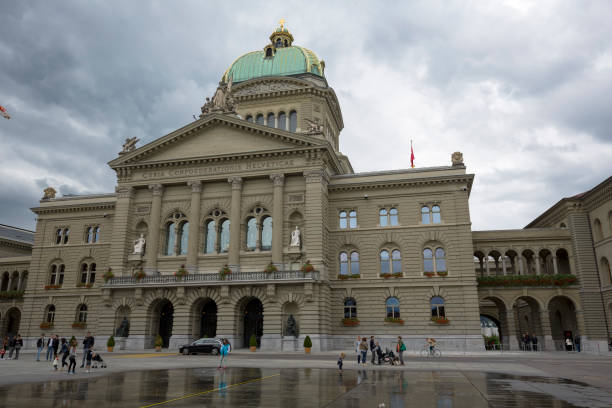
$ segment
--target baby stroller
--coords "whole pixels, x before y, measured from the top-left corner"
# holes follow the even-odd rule
[[[94,353],[94,354],[92,357],[92,368],[98,368],[98,364],[100,367],[101,368],[107,368],[107,366],[105,362],[99,353]]]
[[[394,353],[388,349],[385,349],[385,353],[383,353],[383,360],[382,358],[383,363],[393,365],[395,364],[395,362],[399,361],[398,357],[396,357]]]

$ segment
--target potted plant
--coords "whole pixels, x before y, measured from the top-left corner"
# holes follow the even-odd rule
[[[219,276],[220,280],[225,280],[226,277],[232,273],[232,271],[226,263],[219,271]]]
[[[271,261],[264,270],[264,272],[269,273],[267,274],[273,273],[278,271],[278,269]]]
[[[163,345],[163,341],[162,337],[158,334],[157,334],[154,341],[154,344],[156,352],[160,352]]]
[[[307,335],[304,340],[304,344],[303,342],[305,352],[306,354],[310,354],[312,346],[312,343],[310,337]]]
[[[251,352],[255,352],[257,348],[257,340],[255,334],[252,334],[250,338],[249,343],[250,350]]]
[[[133,277],[138,281],[142,280],[145,276],[146,278],[146,274],[143,269],[144,268],[140,268],[140,269],[135,272],[134,271]]]
[[[111,335],[108,340],[107,342],[107,346],[108,352],[113,352],[113,349],[115,345],[115,341],[113,336]]]
[[[176,276],[178,280],[180,280],[188,275],[188,271],[185,269],[185,265],[183,263],[180,268],[173,274]]]
[[[439,271],[438,270],[437,275],[440,276],[444,277],[448,275],[448,272],[446,271]]]
[[[301,271],[305,273],[312,272],[314,271],[314,267],[310,262],[308,259],[305,264],[301,267]]]
[[[342,321],[343,325],[347,327],[351,327],[358,326],[360,322],[358,318],[354,317],[349,317],[351,318],[344,318]]]
[[[115,277],[113,271],[111,270],[113,269],[109,267],[108,269],[103,275],[104,282],[107,283],[108,281],[109,280]]]
[[[430,278],[434,276],[436,274],[433,272],[427,271],[423,273],[425,274],[424,275]]]

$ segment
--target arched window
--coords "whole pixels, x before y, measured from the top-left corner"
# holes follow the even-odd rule
[[[342,229],[346,229],[348,225],[347,220],[347,212],[345,211],[341,211],[339,214],[339,228]]]
[[[81,268],[80,285],[92,284],[95,282],[96,268],[96,263],[82,263]]]
[[[95,282],[96,268],[96,263],[92,263],[91,265],[90,263],[89,279],[89,283],[93,284]]]
[[[88,265],[87,263],[83,263],[81,267],[81,276],[80,283],[85,284],[87,283],[88,271]]]
[[[402,272],[401,254],[399,250],[396,249],[392,251],[392,273],[395,274],[401,274]]]
[[[381,227],[385,227],[388,226],[388,211],[385,209],[381,209],[379,212],[379,222]]]
[[[76,321],[80,323],[85,323],[87,320],[87,307],[85,304],[81,304],[77,309],[77,317]]]
[[[349,213],[349,228],[357,228],[357,213],[355,210],[351,210]]]
[[[602,226],[600,220],[596,218],[594,221],[594,229],[595,241],[599,241],[603,239],[603,235]]]
[[[46,323],[54,323],[55,313],[56,309],[54,305],[48,305],[46,308],[45,312],[45,316],[44,318]]]
[[[435,252],[435,259],[434,257],[435,268],[436,272],[447,272],[445,256],[445,252],[443,248],[437,248]]]
[[[297,112],[295,111],[291,111],[289,115],[289,130],[292,132],[296,132],[297,130]]]
[[[264,125],[264,115],[262,114],[258,114],[256,117],[256,123],[262,125]]]
[[[272,218],[268,216],[263,218],[262,226],[261,243],[261,250],[270,250],[272,245]]]
[[[99,242],[100,236],[100,226],[95,226],[94,229],[93,242]]]
[[[281,48],[282,46],[282,42],[281,38],[277,38],[276,43],[276,48]]]
[[[396,319],[400,318],[400,304],[399,300],[395,297],[391,297],[386,300],[386,318],[392,319]]]
[[[433,273],[434,271],[433,251],[431,249],[427,248],[423,250],[424,271],[425,272],[429,272]]]
[[[58,265],[55,265],[55,264],[51,266],[49,284],[51,285],[55,285],[57,281],[57,279]]]
[[[56,244],[58,245],[62,243],[63,229],[57,229],[56,232]]]
[[[278,128],[284,130],[286,130],[287,129],[286,116],[285,112],[281,111],[278,116]]]
[[[340,255],[340,275],[348,275],[348,256],[346,252],[341,252]]]
[[[49,285],[57,285],[61,286],[63,283],[65,268],[64,264],[53,264],[52,266],[51,264],[50,272]]]
[[[217,251],[215,249],[216,245],[217,235],[216,224],[214,220],[209,220],[206,224],[206,233],[205,248],[204,253],[213,253]]]
[[[271,57],[273,56],[272,52],[272,48],[267,48],[266,51],[266,57]]]
[[[188,223],[187,221],[180,224],[179,235],[179,241],[178,239],[179,245],[178,252],[181,256],[187,254],[188,247],[189,229],[189,221]]]
[[[429,224],[430,222],[430,210],[428,206],[424,206],[421,208],[422,220],[422,224]]]
[[[252,124],[253,120],[253,116],[251,115],[247,115],[246,117],[246,121],[251,122]]]
[[[359,260],[359,253],[354,251],[355,252],[351,252],[350,261],[350,269],[351,275],[359,275],[360,273]]]
[[[434,224],[438,224],[442,222],[441,221],[440,207],[436,205],[435,204],[432,208],[432,221]]]
[[[604,278],[603,280],[605,285],[612,285],[612,273],[610,264],[607,258],[603,257],[601,260],[601,267]]]
[[[256,218],[253,217],[248,219],[247,224],[247,233],[246,240],[247,238],[246,246],[247,244],[247,249],[252,250],[256,250],[257,239],[258,233],[257,222]]]
[[[58,268],[58,271],[56,284],[61,285],[63,284],[65,268],[65,266],[64,264],[60,264]]]
[[[63,240],[63,244],[67,244],[68,243],[69,235],[70,231],[69,228],[65,228],[64,231]]]
[[[173,255],[174,253],[174,249],[176,236],[175,229],[175,224],[174,222],[170,222],[166,224],[166,229],[165,250],[164,255]]]
[[[276,125],[275,121],[275,117],[274,113],[269,113],[267,117],[267,126],[271,127],[275,127]]]
[[[438,296],[433,296],[430,301],[431,313],[432,318],[445,318],[445,315],[444,300],[442,297]]]
[[[85,241],[86,243],[90,243],[93,242],[93,227],[87,227],[86,230],[85,237]]]
[[[230,236],[230,220],[226,219],[221,222],[220,243],[220,252],[227,252],[229,248]]]
[[[357,316],[357,307],[355,299],[351,298],[347,298],[344,302],[344,318],[356,318]]]
[[[390,224],[392,226],[396,226],[399,224],[398,215],[398,211],[396,208],[392,208],[389,210]]]
[[[380,274],[389,274],[390,272],[390,267],[389,252],[386,250],[382,250],[380,253]]]

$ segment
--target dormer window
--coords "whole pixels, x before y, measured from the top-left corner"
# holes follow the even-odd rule
[[[273,57],[273,51],[271,47],[270,47],[266,49],[266,57]]]
[[[276,41],[276,48],[280,48],[284,46],[283,45],[281,38],[277,38]]]

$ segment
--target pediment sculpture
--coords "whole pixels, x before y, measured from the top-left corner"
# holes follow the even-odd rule
[[[201,108],[201,112],[200,118],[212,113],[229,113],[234,114],[235,103],[232,91],[233,77],[230,78],[227,84],[221,82],[214,94],[212,100],[207,97],[206,102]]]

